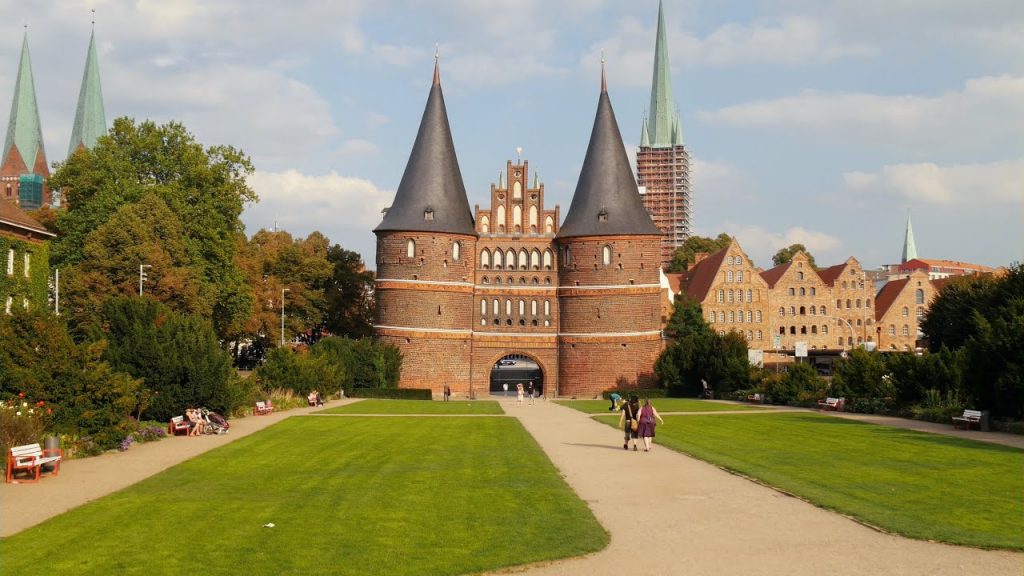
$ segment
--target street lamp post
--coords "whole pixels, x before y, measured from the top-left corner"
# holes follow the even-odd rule
[[[148,277],[147,272],[146,274],[145,269],[153,267],[152,265],[140,264],[139,267],[139,296],[143,296],[143,283]]]
[[[282,288],[281,309],[281,346],[283,347],[285,343],[285,334],[284,336],[285,324],[284,326],[285,318],[284,314],[285,312],[285,293],[291,290],[287,288]]]

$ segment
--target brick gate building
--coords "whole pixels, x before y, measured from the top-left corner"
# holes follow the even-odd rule
[[[544,187],[537,178],[528,186],[529,164],[525,161],[507,162],[505,171],[490,191],[490,206],[471,212],[452,140],[436,63],[434,79],[416,140],[393,203],[377,228],[376,339],[398,346],[404,355],[400,386],[441,391],[446,384],[458,395],[487,394],[494,366],[504,357],[528,358],[539,366],[546,395],[591,396],[613,387],[640,387],[653,385],[653,363],[663,347],[660,330],[659,233],[642,205],[603,79],[593,131],[574,196],[564,223],[559,223],[560,209],[544,207]]]

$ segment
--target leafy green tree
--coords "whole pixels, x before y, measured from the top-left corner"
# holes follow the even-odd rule
[[[151,121],[136,122],[127,118],[118,118],[108,133],[101,137],[93,148],[72,155],[56,169],[49,181],[51,186],[62,190],[68,206],[55,220],[59,235],[53,243],[52,264],[64,269],[90,259],[86,249],[90,238],[124,206],[141,203],[149,194],[159,198],[179,221],[187,266],[199,283],[196,289],[219,334],[223,335],[251,310],[250,297],[242,276],[235,272],[236,235],[244,229],[239,217],[245,205],[257,199],[245,180],[253,170],[249,157],[229,146],[202,147],[181,123],[158,125]],[[113,286],[121,285],[123,274],[138,271],[137,265],[148,262],[134,262],[128,270],[106,278]],[[146,222],[156,208],[150,204],[142,213],[127,219],[136,223]],[[177,272],[157,269],[153,263],[152,278],[172,276]],[[109,250],[114,249],[108,243],[116,234],[108,230],[104,242]],[[102,274],[103,270],[90,270],[87,274]],[[132,254],[120,251],[125,258]]]
[[[328,337],[317,342],[310,350],[312,355],[326,358],[332,363],[344,366],[345,379],[344,387],[349,390],[353,388],[396,388],[399,382],[402,359],[400,350],[393,345],[375,342],[371,339],[365,338],[356,340],[338,337]]]
[[[814,268],[817,268],[814,257],[806,248],[802,243],[794,243],[787,247],[778,250],[772,259],[775,266],[778,266],[790,262],[795,254],[799,252],[803,252],[807,255],[809,264]]]
[[[332,362],[328,357],[293,351],[289,348],[275,348],[268,353],[264,364],[257,369],[255,375],[264,391],[277,388],[290,390],[303,396],[315,389],[320,391],[337,390],[343,387],[345,376],[345,367]]]
[[[673,341],[661,354],[655,364],[655,371],[663,385],[676,393],[686,395],[698,395],[702,389],[701,380],[706,380],[711,388],[720,396],[738,388],[749,386],[749,367],[746,342],[739,334],[729,333],[724,336],[717,335],[704,320],[699,302],[682,294],[675,301],[673,314],[666,326],[666,333]]]
[[[336,335],[357,338],[372,336],[373,313],[374,305],[373,296],[374,272],[366,270],[361,258],[357,252],[347,250],[338,245],[334,245],[328,250],[327,259],[333,266],[333,271],[324,288],[327,307],[325,326],[327,331]]]
[[[145,387],[152,395],[151,403],[143,415],[158,420],[168,420],[190,406],[204,406],[223,413],[232,412],[229,381],[233,374],[230,357],[220,346],[209,320],[196,315],[178,313],[152,298],[137,297],[113,297],[104,303],[101,324],[90,328],[91,335],[103,337],[110,343],[103,357],[117,369],[143,379]]]
[[[883,398],[893,396],[895,389],[885,362],[879,352],[868,352],[861,348],[855,348],[849,352],[848,358],[835,365],[830,395],[849,399],[864,398]]]
[[[817,371],[810,363],[800,362],[788,366],[787,372],[780,377],[767,379],[766,393],[771,403],[783,405],[813,405],[824,393],[825,388],[823,380],[818,376]]]
[[[701,253],[712,254],[728,246],[732,239],[727,233],[720,233],[715,239],[698,236],[691,236],[686,239],[681,247],[676,249],[665,272],[678,273],[686,271],[694,263],[696,254]]]
[[[52,410],[52,431],[73,433],[89,439],[91,450],[100,451],[115,447],[126,433],[129,415],[137,409],[141,381],[115,370],[101,357],[107,345],[105,341],[77,343],[72,339],[62,319],[44,312],[16,309],[9,315],[0,315],[0,392],[10,397],[22,393],[34,402],[43,401],[46,408]]]

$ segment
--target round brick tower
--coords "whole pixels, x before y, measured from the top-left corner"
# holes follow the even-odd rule
[[[602,86],[590,141],[577,186],[565,220],[556,238],[560,257],[558,294],[560,317],[559,344],[559,396],[591,396],[611,388],[650,386],[654,382],[653,365],[662,347],[660,328],[659,248],[661,234],[643,207],[607,92],[604,70],[602,66]]]
[[[376,314],[374,330],[376,340],[397,345],[403,354],[400,386],[406,388],[429,388],[439,393],[448,384],[454,393],[468,393],[470,385],[474,271],[477,235],[453,144],[440,82],[439,68],[435,61],[434,79],[416,139],[393,203],[374,232],[377,236]]]

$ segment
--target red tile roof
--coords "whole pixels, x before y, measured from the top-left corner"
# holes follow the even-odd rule
[[[877,294],[875,301],[875,317],[876,321],[880,321],[895,301],[908,282],[909,278],[888,281]]]
[[[835,281],[839,277],[843,270],[848,264],[846,262],[823,269],[817,271],[819,276],[825,284],[834,287]]]
[[[684,274],[680,273],[666,273],[665,275],[669,285],[672,294],[676,294],[680,293],[681,289],[682,281]]]
[[[0,200],[0,224],[4,224],[24,229],[33,233],[49,237],[55,237],[55,234],[50,232],[38,222],[29,216],[17,206],[11,202],[4,200]]]
[[[686,286],[685,290],[688,296],[702,302],[707,296],[714,282],[715,277],[719,270],[725,257],[731,246],[727,246],[696,264],[688,270],[684,282]]]
[[[767,282],[769,288],[774,288],[779,279],[782,277],[791,265],[793,261],[785,263],[760,273],[763,279]]]

